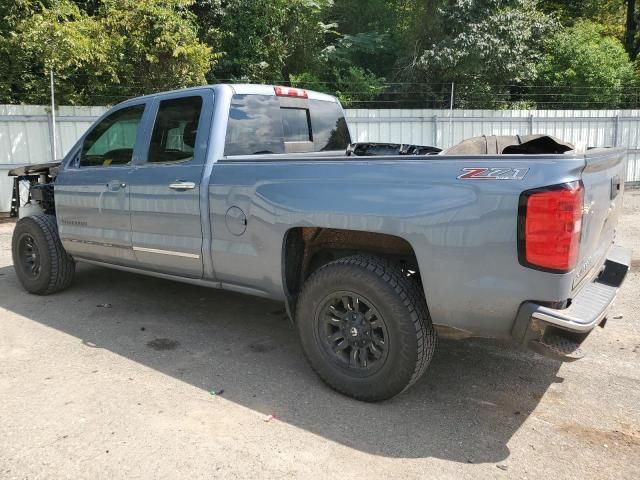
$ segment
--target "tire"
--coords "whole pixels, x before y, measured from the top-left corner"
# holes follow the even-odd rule
[[[12,240],[12,254],[15,272],[24,289],[33,294],[46,295],[61,291],[69,287],[73,280],[75,269],[75,263],[71,256],[64,249],[59,238],[56,219],[53,215],[41,214],[23,218],[18,221],[14,230]]]
[[[424,295],[416,280],[403,274],[399,266],[382,258],[366,255],[355,255],[331,262],[317,270],[305,283],[298,301],[296,322],[304,353],[315,372],[332,388],[356,399],[370,402],[386,400],[406,390],[421,377],[433,357],[437,338],[430,319]]]

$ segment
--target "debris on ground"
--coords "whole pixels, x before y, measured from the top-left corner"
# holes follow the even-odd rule
[[[100,304],[96,305],[96,307],[101,308],[112,308],[112,305],[109,303],[103,303],[105,304]]]
[[[496,465],[497,468],[501,470],[506,471],[508,468],[508,466],[503,464],[499,464],[501,465]]]
[[[220,390],[213,389],[209,391],[210,395],[215,396],[220,395],[224,393],[224,389],[218,389]]]
[[[619,320],[617,319],[622,319],[623,317],[623,315],[617,315],[613,317],[614,319]]]
[[[175,350],[180,343],[172,339],[162,338],[156,338],[156,339],[149,341],[146,345],[151,348],[158,351],[171,350]]]
[[[271,415],[266,416],[263,420],[265,422],[270,422],[276,419],[275,415],[269,414]]]

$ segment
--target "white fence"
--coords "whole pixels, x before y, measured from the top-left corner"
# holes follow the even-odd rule
[[[346,111],[355,141],[362,141],[408,143],[439,146],[445,148],[469,137],[485,134],[520,134],[543,133],[550,134],[569,142],[591,146],[622,146],[629,149],[627,180],[631,182],[640,182],[640,110],[585,110],[565,111],[551,110],[525,111],[461,110],[371,109],[353,109]],[[47,162],[52,160],[52,139],[53,127],[49,107],[40,106],[9,105],[0,107],[0,213],[10,209],[11,182],[7,175],[8,170],[18,165],[28,163]],[[106,107],[60,107],[56,112],[57,151],[55,157],[60,159],[99,115],[106,111]]]

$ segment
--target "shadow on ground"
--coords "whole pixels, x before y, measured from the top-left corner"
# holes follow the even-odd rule
[[[70,290],[48,297],[30,296],[21,289],[11,267],[0,268],[0,306],[32,320],[77,337],[88,348],[105,349],[203,389],[224,389],[224,398],[264,414],[274,414],[280,420],[346,446],[377,455],[402,458],[433,457],[461,462],[500,462],[509,456],[508,442],[536,406],[551,383],[563,381],[556,376],[560,364],[497,343],[486,341],[442,341],[427,373],[410,390],[390,401],[378,404],[361,403],[335,393],[320,381],[305,362],[294,329],[285,317],[280,304],[265,300],[80,264],[74,285]]]

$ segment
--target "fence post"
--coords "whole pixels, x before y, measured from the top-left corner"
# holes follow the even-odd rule
[[[620,123],[620,117],[618,113],[615,117],[614,130],[613,146],[616,147],[619,145]]]
[[[55,131],[52,112],[50,110],[47,114],[47,120],[49,147],[51,151],[51,161],[55,161],[55,150],[56,146],[55,135]]]
[[[533,135],[534,131],[534,115],[532,114],[529,115],[528,123],[529,131],[529,135]]]
[[[449,146],[453,146],[454,133],[453,130],[453,115],[454,103],[455,83],[453,82],[452,81],[451,86],[450,106],[449,115],[449,135],[450,137],[449,142]]]
[[[432,126],[433,124],[432,131],[432,146],[438,146],[438,116],[433,114],[432,119]]]

